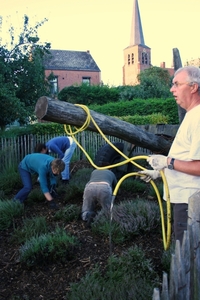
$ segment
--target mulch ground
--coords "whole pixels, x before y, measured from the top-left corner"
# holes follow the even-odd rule
[[[91,229],[86,228],[82,219],[65,224],[66,231],[76,236],[80,242],[80,246],[74,250],[74,255],[72,259],[63,263],[59,262],[42,266],[28,268],[20,264],[18,253],[19,246],[11,241],[11,235],[13,232],[13,227],[0,233],[0,299],[3,300],[52,300],[56,300],[67,299],[67,294],[70,289],[70,283],[77,282],[90,270],[97,264],[101,266],[102,270],[106,266],[108,257],[112,254],[119,255],[130,247],[136,245],[140,246],[144,249],[146,256],[152,260],[156,270],[162,277],[161,258],[163,251],[162,237],[157,233],[152,232],[145,235],[134,237],[128,242],[121,245],[110,245],[109,237],[105,238],[93,233]],[[50,211],[44,203],[37,203],[32,206],[25,206],[25,217],[45,216],[51,225],[55,226],[53,217],[56,212]],[[87,163],[77,163],[71,166],[74,172],[79,169],[87,166]],[[73,204],[82,205],[82,197],[72,200]],[[59,206],[63,207],[61,198],[58,202]]]

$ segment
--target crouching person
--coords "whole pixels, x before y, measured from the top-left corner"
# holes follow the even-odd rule
[[[13,201],[18,201],[22,204],[27,198],[32,189],[32,179],[31,174],[37,174],[40,179],[39,181],[41,189],[47,201],[49,208],[54,209],[59,209],[55,202],[52,196],[51,191],[51,187],[56,185],[57,181],[57,177],[65,168],[65,163],[61,159],[55,158],[51,156],[38,153],[33,153],[25,156],[23,160],[19,164],[18,168],[23,185],[23,187],[14,197]]]
[[[86,227],[90,227],[91,223],[92,223],[95,216],[96,215],[95,210],[96,203],[99,203],[103,209],[110,209],[112,198],[112,193],[117,183],[117,180],[115,174],[110,170],[94,170],[91,174],[89,182],[86,184],[83,195],[82,216],[82,220],[86,221]]]

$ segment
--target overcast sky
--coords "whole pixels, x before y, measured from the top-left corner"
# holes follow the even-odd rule
[[[48,21],[37,31],[42,42],[50,42],[53,49],[84,51],[90,50],[91,55],[101,70],[101,78],[104,84],[115,85],[122,85],[122,69],[124,61],[123,54],[123,50],[129,46],[130,40],[133,0],[39,0],[0,0],[1,6],[0,14],[3,18],[1,32],[4,42],[6,36],[8,25],[12,23],[16,30],[22,26],[22,16],[25,14],[29,15],[31,26],[47,17]],[[173,58],[172,53],[172,48],[178,48],[180,52],[183,65],[187,59],[200,58],[199,24],[200,0],[138,0],[145,43],[151,50],[151,61],[154,66],[159,66],[162,61],[166,62],[166,67],[171,67]]]

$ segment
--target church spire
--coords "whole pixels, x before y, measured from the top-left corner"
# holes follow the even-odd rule
[[[145,45],[143,33],[141,21],[139,8],[138,4],[138,0],[134,0],[133,7],[132,19],[131,28],[130,46],[137,45]]]

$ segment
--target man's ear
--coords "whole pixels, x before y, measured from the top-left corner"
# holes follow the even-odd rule
[[[199,87],[197,83],[193,83],[195,84],[191,85],[191,93],[196,93],[198,91]]]

